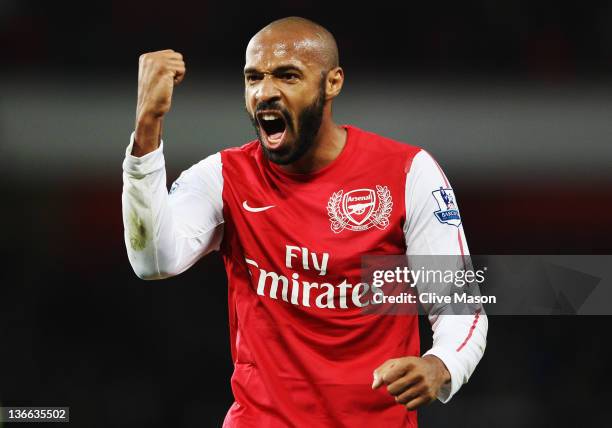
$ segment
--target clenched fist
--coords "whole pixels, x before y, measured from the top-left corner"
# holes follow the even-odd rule
[[[157,118],[161,117],[170,110],[171,100],[174,85],[179,83],[183,80],[185,73],[185,64],[181,54],[170,49],[166,50],[142,54],[139,59],[138,92],[137,119],[149,115]]]
[[[421,358],[417,357],[407,357],[388,360],[374,371],[372,388],[375,389],[385,384],[389,393],[395,397],[396,402],[403,405],[410,411],[435,400],[441,387],[450,380],[450,375],[444,363],[438,358],[430,354]]]
[[[182,55],[168,48],[167,50],[146,53],[140,56],[139,62],[138,85],[138,96],[136,116],[136,136],[132,155],[141,156],[154,150],[158,147],[161,134],[161,122],[164,115],[169,111],[174,87],[183,80],[186,70]]]

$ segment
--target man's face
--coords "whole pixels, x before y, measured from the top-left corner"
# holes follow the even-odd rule
[[[247,48],[245,71],[245,98],[246,108],[265,153],[270,161],[283,165],[292,163],[302,157],[313,144],[321,124],[325,102],[325,75],[307,39],[289,35],[281,37],[272,33],[262,33],[252,39]]]

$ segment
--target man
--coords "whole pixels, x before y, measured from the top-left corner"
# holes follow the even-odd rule
[[[173,88],[186,75],[182,55],[171,50],[144,54],[140,59],[136,127],[124,161],[123,219],[129,259],[139,278],[160,279],[181,273],[210,251],[221,250],[228,275],[231,348],[234,365],[232,384],[235,401],[225,418],[225,427],[366,427],[416,426],[416,408],[437,398],[445,402],[467,381],[484,352],[488,319],[479,313],[468,316],[430,314],[434,332],[434,347],[420,358],[417,316],[385,316],[363,310],[370,303],[367,284],[360,281],[361,254],[448,254],[461,256],[469,254],[457,210],[444,217],[436,216],[442,209],[434,192],[452,193],[449,183],[433,159],[424,151],[347,125],[337,126],[332,119],[332,101],[341,91],[344,78],[334,37],[325,29],[309,20],[293,17],[275,21],[258,32],[248,43],[244,73],[246,109],[259,138],[241,147],[224,150],[199,162],[181,175],[167,194],[161,134],[162,118],[169,110]]]

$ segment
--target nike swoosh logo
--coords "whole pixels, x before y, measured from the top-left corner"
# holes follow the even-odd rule
[[[242,204],[244,209],[250,212],[261,212],[271,208],[276,207],[273,205],[261,207],[250,207],[247,202],[246,200]]]

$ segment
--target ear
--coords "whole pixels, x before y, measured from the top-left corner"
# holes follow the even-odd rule
[[[344,79],[344,73],[342,67],[335,67],[328,72],[326,76],[326,86],[325,90],[326,94],[326,100],[332,99],[339,95],[341,91],[343,85]]]

